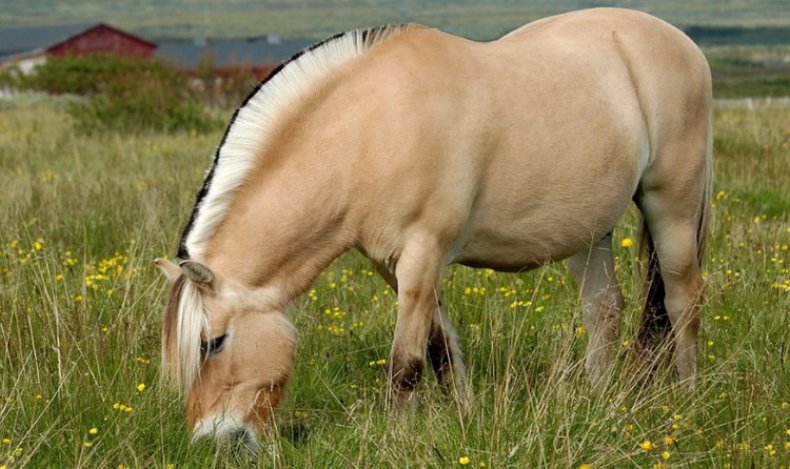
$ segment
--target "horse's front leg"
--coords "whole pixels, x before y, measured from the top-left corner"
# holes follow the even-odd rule
[[[438,382],[445,392],[454,392],[456,396],[463,405],[471,404],[468,394],[469,390],[466,377],[466,373],[456,333],[445,310],[442,296],[439,294],[431,326],[427,347],[427,358],[434,371]],[[374,266],[377,271],[397,295],[398,290],[396,277],[387,267],[380,263],[373,261]]]
[[[445,261],[444,250],[439,243],[427,236],[417,236],[411,238],[399,257],[395,270],[399,302],[396,326],[389,364],[389,373],[393,402],[398,408],[411,399],[413,393],[423,374],[426,350],[433,320],[440,296],[440,280]]]

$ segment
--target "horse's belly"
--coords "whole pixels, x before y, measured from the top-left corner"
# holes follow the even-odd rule
[[[463,232],[456,241],[451,257],[452,262],[478,267],[486,267],[507,271],[528,269],[566,258],[591,246],[611,231],[630,203],[637,183],[636,162],[634,158],[631,164],[623,164],[620,171],[612,171],[591,179],[581,176],[582,171],[560,184],[551,184],[545,181],[552,179],[533,178],[537,181],[543,180],[546,184],[512,184],[505,178],[491,182],[475,207]]]
[[[458,246],[452,258],[452,262],[477,267],[486,267],[505,271],[528,270],[555,261],[564,259],[591,246],[610,231],[627,206],[626,202],[595,219],[571,215],[575,210],[566,210],[567,218],[560,213],[538,213],[528,219],[516,220],[503,220],[499,223],[471,226],[467,235]]]
[[[498,133],[496,150],[480,156],[475,166],[480,168],[479,184],[468,222],[455,243],[452,258],[454,262],[503,270],[521,270],[566,258],[591,246],[612,230],[632,199],[647,160],[648,150],[646,133],[635,101],[624,99],[598,108],[590,106],[544,111],[552,119],[542,118],[538,112],[524,124],[501,108],[502,119],[515,123],[507,131]]]

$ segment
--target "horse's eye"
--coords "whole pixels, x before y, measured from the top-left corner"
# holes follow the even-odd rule
[[[209,355],[213,355],[218,354],[221,350],[224,344],[227,334],[223,334],[222,336],[219,336],[208,341],[201,341],[200,348],[202,352]]]

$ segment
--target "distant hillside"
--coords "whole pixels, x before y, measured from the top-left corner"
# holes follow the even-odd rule
[[[64,0],[32,0],[18,1],[0,0],[0,25],[40,24],[104,20],[147,37],[241,37],[271,34],[294,38],[322,38],[338,31],[384,23],[417,22],[477,39],[491,39],[532,20],[566,11],[595,6],[622,6],[646,11],[680,26],[753,27],[789,27],[788,0],[625,0],[610,2],[587,0],[493,0],[485,2],[462,0],[450,2],[435,0],[230,0],[221,2],[214,0],[120,0],[81,2]]]
[[[790,45],[790,26],[744,27],[732,26],[728,27],[716,26],[700,26],[695,25],[682,28],[697,44],[704,46],[737,45],[746,46],[761,45],[765,46],[782,45]]]

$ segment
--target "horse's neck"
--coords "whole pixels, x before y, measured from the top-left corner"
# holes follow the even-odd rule
[[[302,149],[294,148],[293,153],[252,172],[247,185],[240,191],[230,206],[227,216],[212,238],[207,257],[208,263],[252,288],[273,288],[284,293],[288,300],[307,289],[318,274],[333,260],[353,245],[353,233],[345,227],[346,206],[338,182],[339,165],[330,161],[330,156],[315,158],[299,153]],[[289,152],[287,148],[281,148],[279,152]]]
[[[365,120],[370,113],[358,113],[348,104],[357,102],[359,93],[366,92],[369,83],[352,81],[351,69],[337,69],[326,76],[314,90],[285,107],[271,128],[255,169],[244,178],[246,182],[235,196],[205,251],[209,266],[223,270],[248,286],[259,288],[271,286],[286,292],[289,299],[308,288],[316,276],[337,257],[359,241],[361,217],[365,215],[365,205],[349,196],[367,176],[366,160],[362,156],[370,153],[370,136],[361,138],[362,130],[374,124]],[[381,142],[375,151],[382,155],[391,154],[391,148],[381,148]]]

